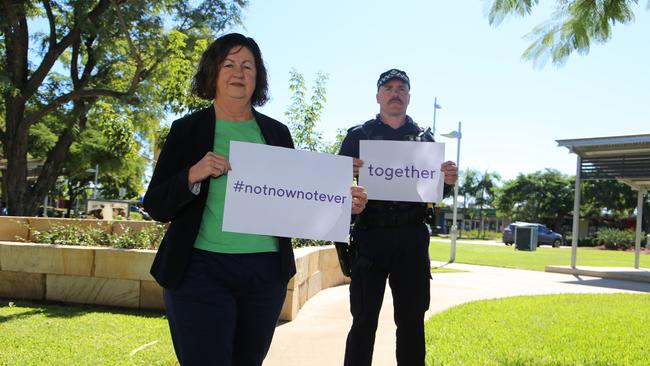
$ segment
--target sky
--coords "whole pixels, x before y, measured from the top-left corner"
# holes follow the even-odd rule
[[[459,120],[463,123],[459,167],[497,172],[505,179],[512,179],[519,175],[552,168],[569,175],[575,174],[576,156],[557,146],[556,140],[565,139],[650,133],[650,37],[650,14],[643,0],[635,8],[635,23],[614,26],[610,42],[593,45],[587,55],[572,54],[566,64],[559,67],[549,63],[540,69],[520,56],[531,41],[524,36],[549,16],[552,9],[540,6],[527,18],[511,17],[497,27],[489,26],[485,1],[344,1],[252,0],[244,12],[244,26],[230,29],[254,38],[260,46],[269,75],[270,101],[259,111],[286,123],[285,112],[290,102],[289,73],[292,68],[303,74],[310,90],[318,71],[328,74],[326,104],[318,126],[326,140],[334,140],[337,129],[351,127],[373,118],[379,110],[376,100],[376,82],[380,73],[392,68],[405,70],[411,79],[411,99],[407,113],[422,127],[433,127],[434,97],[442,108],[436,112],[436,141],[445,143],[445,160],[456,160],[457,141],[439,135],[458,129]]]

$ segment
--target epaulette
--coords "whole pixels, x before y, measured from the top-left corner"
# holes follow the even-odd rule
[[[361,129],[368,139],[382,139],[382,136],[377,135],[376,136],[375,131],[378,125],[377,119],[372,119],[367,121],[361,125]]]
[[[358,124],[360,125],[351,126],[353,127],[348,128],[347,132],[349,133],[356,129],[358,129],[362,127],[362,124]]]

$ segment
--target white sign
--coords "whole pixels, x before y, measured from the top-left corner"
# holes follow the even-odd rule
[[[444,143],[401,141],[367,140],[360,140],[360,158],[364,163],[359,172],[359,184],[367,189],[368,199],[381,200],[416,202],[441,202],[443,197],[444,175],[440,170],[444,157]]]
[[[265,145],[232,141],[230,145],[230,162],[232,170],[228,172],[224,211],[223,231],[334,241],[347,241],[351,211],[352,159],[348,157],[282,148]]]

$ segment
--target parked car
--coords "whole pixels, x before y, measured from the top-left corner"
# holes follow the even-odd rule
[[[515,228],[518,226],[537,226],[538,236],[537,246],[542,245],[551,245],[554,247],[560,247],[564,243],[564,239],[562,235],[551,230],[546,227],[545,225],[537,223],[516,222],[509,225],[503,230],[502,235],[502,241],[507,245],[511,245],[514,243],[515,235]]]

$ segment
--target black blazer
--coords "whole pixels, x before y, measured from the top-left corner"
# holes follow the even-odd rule
[[[185,273],[200,226],[211,179],[205,179],[201,184],[201,191],[197,197],[188,189],[188,176],[190,167],[199,161],[209,151],[213,150],[216,119],[214,107],[208,107],[173,122],[163,148],[160,154],[150,183],[143,202],[144,208],[154,220],[162,222],[171,222],[156,254],[151,270],[152,275],[160,285],[166,288],[173,288],[180,284]],[[267,145],[295,148],[287,126],[263,114],[252,111]],[[287,282],[296,272],[293,252],[289,238],[279,237],[280,271]]]

